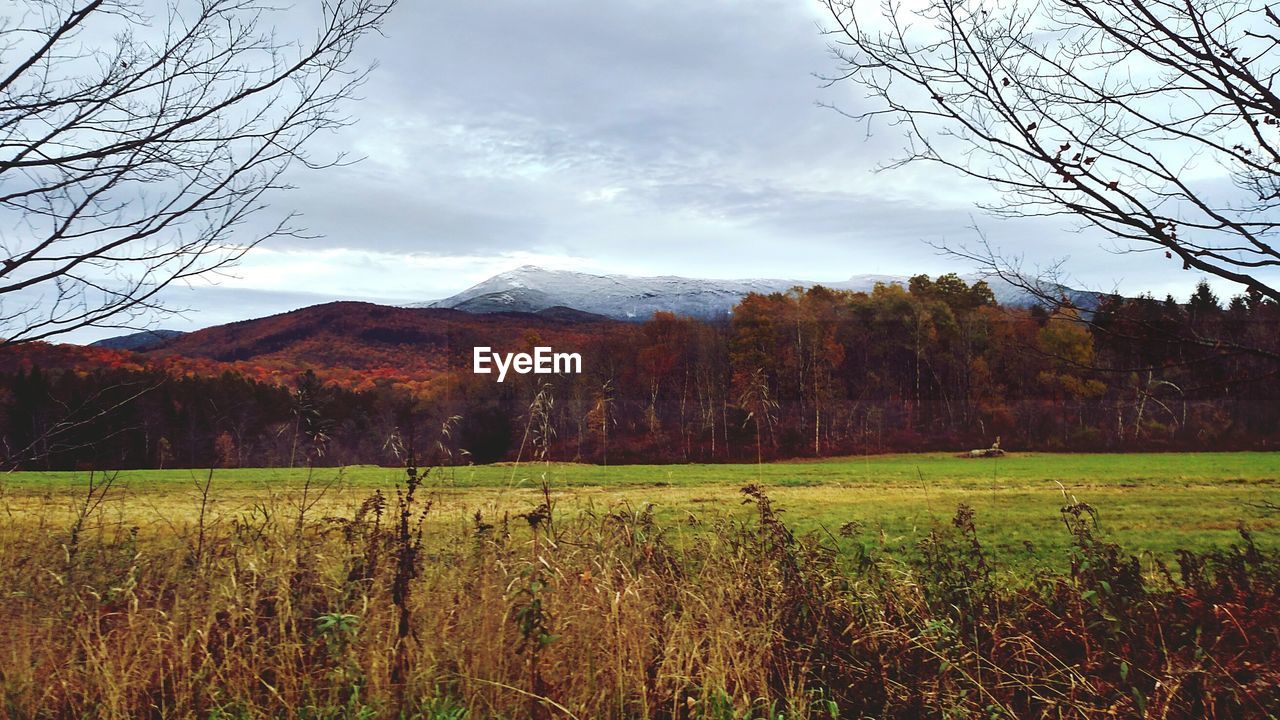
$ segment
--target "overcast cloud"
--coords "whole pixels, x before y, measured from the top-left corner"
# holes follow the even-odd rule
[[[801,0],[626,0],[538,3],[486,0],[481,2],[401,3],[382,37],[365,42],[362,58],[380,64],[350,111],[357,124],[323,139],[313,149],[319,157],[343,151],[365,158],[353,167],[295,174],[297,189],[274,197],[275,216],[295,209],[315,240],[280,239],[261,246],[216,287],[172,291],[170,301],[192,312],[161,324],[186,329],[341,298],[401,303],[446,297],[497,272],[524,264],[586,271],[730,278],[775,277],[832,281],[863,273],[908,274],[970,270],[935,252],[931,244],[973,241],[975,223],[997,244],[1037,265],[1070,255],[1069,271],[1083,288],[1186,293],[1197,279],[1150,254],[1116,256],[1102,238],[1078,235],[1068,220],[1007,221],[983,216],[973,204],[987,190],[934,166],[873,173],[901,149],[901,136],[888,127],[864,128],[817,103],[857,107],[860,90],[850,85],[825,90],[816,76],[833,68],[819,30],[820,6]]]

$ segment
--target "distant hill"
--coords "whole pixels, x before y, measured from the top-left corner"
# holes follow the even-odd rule
[[[141,352],[158,348],[186,333],[181,331],[160,329],[143,331],[109,338],[90,343],[91,346],[118,350]]]
[[[699,279],[673,276],[641,277],[622,275],[600,275],[525,266],[494,276],[453,296],[437,301],[417,304],[411,307],[454,309],[472,313],[536,312],[559,306],[618,320],[646,320],[656,312],[663,311],[704,319],[726,318],[738,302],[750,292],[765,294],[822,285],[833,289],[868,292],[878,283],[906,285],[908,277],[886,275],[855,275],[844,281],[818,283],[804,280],[766,279],[729,280]],[[1023,289],[998,279],[992,279],[987,281],[1001,305],[1024,307],[1038,304],[1039,300]],[[1065,296],[1084,310],[1097,307],[1097,294],[1055,286],[1054,292]],[[981,278],[965,277],[970,283]]]
[[[369,389],[381,382],[430,382],[447,372],[470,371],[474,347],[489,346],[496,352],[520,352],[537,345],[573,351],[610,333],[631,330],[622,322],[568,308],[554,307],[535,313],[473,314],[451,309],[417,309],[358,302],[331,302],[271,316],[226,324],[187,333],[167,333],[160,344],[139,343],[130,348],[100,342],[92,345],[38,342],[22,343],[0,352],[0,374],[36,369],[42,371],[120,369],[135,371],[154,369],[179,376],[218,377],[229,371],[266,383],[288,383],[305,370],[313,370],[322,378],[345,387]],[[447,383],[442,392],[451,392]]]
[[[424,380],[469,367],[474,346],[489,346],[498,351],[524,350],[535,343],[556,347],[579,347],[604,332],[622,332],[621,321],[644,321],[660,310],[703,319],[724,319],[746,294],[783,292],[816,283],[792,280],[705,280],[675,277],[642,278],[618,275],[600,276],[527,266],[495,276],[449,299],[419,307],[394,307],[361,302],[332,302],[261,318],[240,321],[186,333],[164,330],[146,331],[93,343],[89,355],[24,353],[27,364],[82,366],[104,352],[104,362],[151,362],[179,373],[217,374],[229,369],[245,372],[254,377],[279,381],[309,368],[351,386],[378,382],[378,378]],[[905,277],[860,274],[840,283],[821,283],[836,290],[869,291],[878,283],[906,283]],[[1030,305],[1030,295],[1004,283],[993,287],[997,300],[1007,305]],[[1064,294],[1085,309],[1096,306],[1096,296],[1064,290]],[[128,360],[128,353],[139,353],[137,360]]]
[[[571,323],[589,323],[610,322],[612,318],[563,306],[553,306],[531,313],[541,319],[553,320]],[[508,316],[523,319],[527,318],[528,312],[516,312],[507,314]]]
[[[158,357],[203,358],[220,362],[249,362],[260,365],[395,371],[398,376],[425,377],[447,365],[458,367],[469,365],[471,352],[476,345],[515,349],[526,344],[531,336],[548,343],[595,331],[601,324],[613,324],[610,319],[558,306],[535,313],[472,314],[457,310],[392,307],[360,302],[334,302],[253,320],[240,321],[188,333],[149,353]]]

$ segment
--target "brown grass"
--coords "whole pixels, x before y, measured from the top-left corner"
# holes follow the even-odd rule
[[[967,507],[929,534],[915,561],[890,560],[857,526],[840,531],[861,541],[859,554],[838,554],[829,535],[795,536],[759,487],[745,487],[743,498],[755,511],[748,521],[720,512],[662,526],[647,507],[619,506],[562,516],[551,493],[520,494],[521,512],[476,512],[468,524],[420,522],[441,508],[414,480],[394,496],[378,494],[340,511],[325,487],[307,487],[231,513],[216,510],[217,488],[192,495],[193,511],[146,533],[137,530],[100,475],[75,504],[46,516],[29,509],[11,514],[0,528],[0,711],[12,718],[738,718],[1267,718],[1280,711],[1280,559],[1255,547],[1246,532],[1233,550],[1205,555],[1183,553],[1179,567],[1151,576],[1120,549],[1094,539],[1087,505],[1063,508],[1063,532],[1072,537],[1071,573],[1035,578],[1016,590],[1002,586]]]

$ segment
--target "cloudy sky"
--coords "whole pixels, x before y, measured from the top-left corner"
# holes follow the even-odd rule
[[[825,89],[817,76],[834,68],[820,32],[821,7],[803,0],[563,0],[555,3],[485,0],[472,2],[402,2],[382,36],[368,39],[360,57],[379,64],[351,111],[355,125],[317,140],[316,153],[348,151],[365,159],[350,168],[295,174],[297,189],[274,197],[273,212],[298,211],[303,225],[321,239],[272,241],[254,250],[233,274],[171,293],[170,302],[192,311],[163,325],[186,329],[342,298],[401,303],[445,297],[496,273],[524,264],[605,273],[837,280],[864,273],[909,274],[968,270],[930,244],[973,242],[975,223],[1001,248],[1024,254],[1031,265],[1069,256],[1071,276],[1083,288],[1186,293],[1196,280],[1149,255],[1115,255],[1099,239],[1080,235],[1066,221],[1006,221],[983,216],[972,204],[984,190],[934,166],[875,173],[903,147],[901,135],[888,126],[860,126],[819,103],[857,108],[862,98],[854,85]]]

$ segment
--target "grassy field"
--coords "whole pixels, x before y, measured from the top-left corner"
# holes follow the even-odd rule
[[[76,473],[12,473],[0,479],[0,718],[431,720],[529,719],[796,720],[956,718],[1165,718],[1280,717],[1280,463],[1276,454],[1163,455],[1018,455],[990,461],[919,455],[735,466],[506,465],[437,469],[413,492],[401,470],[382,468]]]
[[[1237,526],[1245,522],[1264,547],[1280,546],[1280,515],[1266,506],[1280,502],[1280,453],[1027,454],[977,460],[941,454],[895,455],[751,465],[594,466],[563,463],[477,466],[436,469],[429,484],[437,503],[431,522],[466,524],[477,509],[491,516],[524,512],[540,502],[540,486],[545,476],[562,512],[605,511],[620,505],[654,504],[657,517],[668,520],[741,512],[741,487],[754,482],[766,488],[791,526],[827,534],[846,551],[871,542],[893,554],[907,554],[936,524],[947,522],[961,502],[974,508],[984,544],[1009,567],[1025,570],[1047,565],[1059,568],[1069,539],[1058,510],[1076,499],[1097,508],[1100,535],[1131,550],[1168,560],[1175,549],[1209,550],[1238,540]],[[208,510],[216,516],[231,516],[267,502],[282,506],[282,513],[313,502],[312,514],[344,513],[378,488],[391,492],[403,476],[399,469],[363,466],[338,469],[228,469],[214,471]],[[107,505],[117,520],[162,533],[177,519],[189,520],[201,507],[195,484],[207,478],[202,470],[121,471]],[[88,477],[85,472],[24,472],[0,478],[0,508],[12,517],[35,514],[57,527],[60,513],[73,514],[82,500]]]

